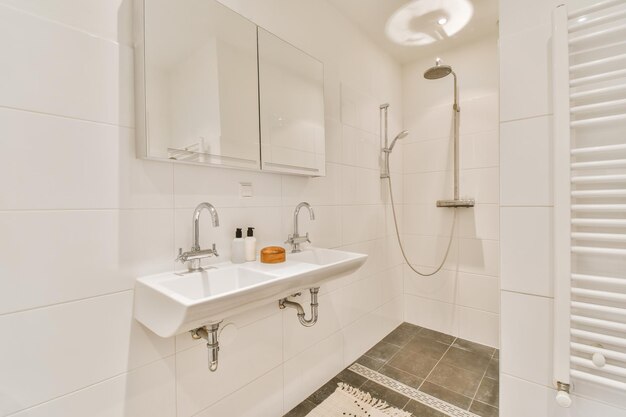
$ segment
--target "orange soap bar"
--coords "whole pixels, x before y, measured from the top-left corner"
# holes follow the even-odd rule
[[[261,250],[261,263],[278,263],[285,262],[286,256],[285,249],[281,247],[277,246],[269,246]]]

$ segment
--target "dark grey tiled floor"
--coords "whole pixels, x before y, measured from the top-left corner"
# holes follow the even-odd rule
[[[499,365],[499,350],[407,323],[403,323],[356,361],[360,364],[423,392],[483,417],[498,417]],[[327,398],[336,388],[338,382],[344,382],[368,392],[375,397],[384,400],[393,406],[411,412],[414,417],[445,417],[445,414],[433,409],[351,371],[345,369],[284,416],[289,417],[302,417]]]

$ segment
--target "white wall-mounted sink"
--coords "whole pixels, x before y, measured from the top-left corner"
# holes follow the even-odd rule
[[[191,273],[171,272],[139,278],[136,283],[135,292],[135,318],[158,335],[165,338],[209,324],[218,322],[228,317],[270,302],[275,302],[291,294],[307,288],[318,287],[323,283],[354,272],[364,264],[368,255],[329,249],[312,248],[296,254],[287,254],[287,262],[275,264],[263,264],[258,261],[235,265],[230,262],[214,265],[214,269]]]

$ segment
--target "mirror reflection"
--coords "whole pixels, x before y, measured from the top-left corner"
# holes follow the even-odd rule
[[[263,170],[313,175],[324,175],[325,165],[323,66],[320,62],[298,49],[263,29],[258,28],[260,101],[261,117],[261,136],[262,166]]]
[[[167,0],[151,0],[145,2],[145,64],[147,157],[255,169],[259,168],[258,86],[256,25],[217,2],[204,0],[186,0],[182,2]]]

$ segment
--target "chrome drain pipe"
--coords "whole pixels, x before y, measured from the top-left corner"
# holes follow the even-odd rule
[[[286,298],[279,300],[279,309],[285,309],[286,307],[295,308],[297,312],[298,319],[302,325],[306,327],[310,327],[317,323],[318,317],[318,303],[317,296],[319,291],[319,287],[310,289],[311,299],[310,305],[311,307],[311,317],[309,320],[305,319],[305,315],[304,308],[300,304],[296,302],[290,301]],[[297,293],[292,296],[297,296],[301,295],[301,293]]]
[[[204,326],[190,331],[192,338],[197,340],[199,339],[203,339],[207,340],[208,358],[208,368],[211,372],[215,372],[218,367],[218,356],[219,350],[218,331],[220,323],[212,324],[208,326]]]

